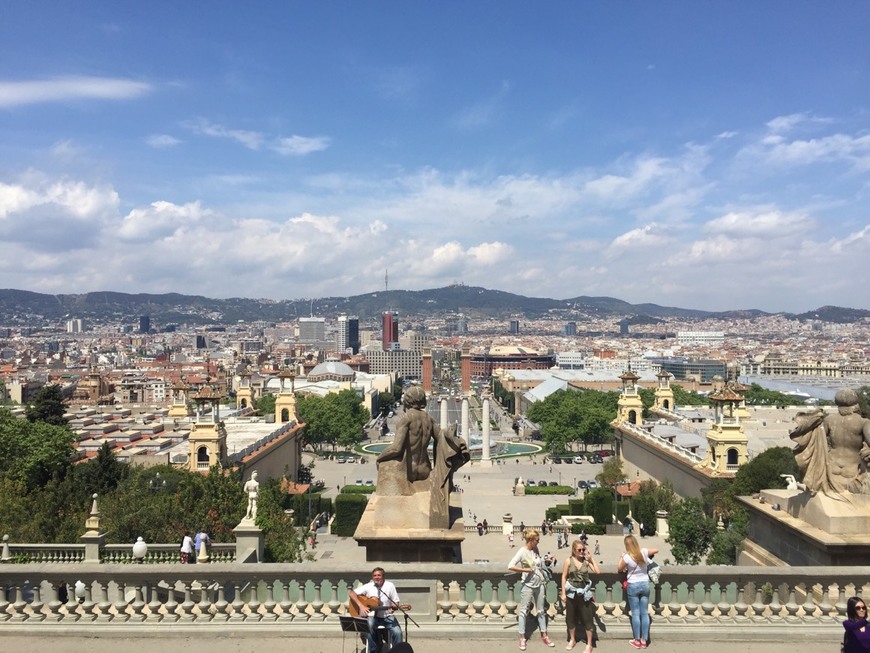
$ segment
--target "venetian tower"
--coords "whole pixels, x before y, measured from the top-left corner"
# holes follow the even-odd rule
[[[209,384],[207,377],[206,383],[192,399],[196,407],[196,416],[188,439],[189,449],[189,470],[194,471],[201,471],[206,472],[212,467],[216,465],[224,467],[227,462],[226,428],[220,418],[219,405],[225,394],[220,389]]]
[[[658,384],[655,393],[655,408],[671,412],[675,411],[675,400],[673,391],[670,386],[670,380],[672,376],[669,372],[662,370],[656,376],[658,380]]]
[[[280,388],[275,403],[275,423],[282,424],[292,421],[298,421],[296,414],[295,379],[295,375],[292,370],[285,368],[279,373]]]
[[[708,396],[714,411],[714,421],[707,433],[708,447],[706,459],[698,466],[707,468],[716,473],[736,472],[739,466],[748,461],[748,440],[740,423],[739,407],[745,397],[730,386],[724,385]]]
[[[179,380],[171,386],[172,396],[172,404],[167,415],[170,418],[186,418],[190,416],[190,410],[188,404],[188,399],[191,388],[191,386],[186,383],[184,375]]]
[[[618,408],[615,423],[628,423],[638,425],[642,423],[643,409],[642,400],[638,391],[637,382],[640,377],[633,372],[629,363],[628,370],[619,377],[624,385],[618,401]]]
[[[254,408],[255,404],[255,391],[251,383],[252,373],[246,368],[240,375],[239,387],[236,396],[236,409]]]

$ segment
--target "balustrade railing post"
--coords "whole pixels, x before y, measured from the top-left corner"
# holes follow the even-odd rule
[[[62,602],[59,599],[59,591],[60,581],[56,581],[47,584],[50,594],[49,599],[47,604],[48,612],[46,616],[46,620],[52,622],[59,622],[64,617],[61,613]]]
[[[688,623],[693,623],[699,621],[699,618],[697,614],[698,609],[698,605],[696,601],[697,583],[693,583],[689,582],[687,586],[688,594],[687,600],[685,606],[686,612],[685,621]]]
[[[174,623],[180,620],[177,611],[179,606],[175,598],[176,592],[175,583],[171,581],[166,582],[167,588],[167,600],[164,606],[165,613],[163,619],[165,622]]]
[[[45,620],[46,616],[43,611],[44,604],[42,600],[41,584],[39,581],[35,581],[32,585],[32,591],[33,599],[30,605],[30,614],[28,618],[30,622],[40,622]]]
[[[264,581],[266,593],[266,600],[264,603],[264,608],[263,621],[276,621],[278,617],[276,610],[277,603],[275,600],[275,587],[278,581],[274,579],[270,581]]]
[[[246,621],[257,622],[261,620],[261,615],[259,611],[260,603],[258,595],[259,591],[259,579],[253,578],[250,582],[250,586],[249,599],[247,603],[248,607],[248,612],[246,616]]]
[[[471,605],[472,611],[470,617],[472,621],[484,621],[483,608],[486,606],[482,599],[482,581],[473,581],[475,588],[475,598]]]
[[[195,621],[200,622],[208,622],[212,620],[213,616],[211,610],[212,606],[212,602],[210,598],[209,584],[209,580],[202,580],[200,583],[200,599],[197,605],[197,610],[195,616]]]
[[[821,595],[819,604],[819,608],[821,612],[819,618],[825,622],[833,621],[831,614],[835,606],[830,602],[830,594],[831,588],[830,584],[822,582],[820,586]]]
[[[450,597],[449,581],[439,580],[441,591],[441,600],[437,602],[436,610],[438,611],[436,615],[439,621],[448,621],[452,619],[451,609],[452,603]]]
[[[107,582],[103,581],[98,581],[99,593],[99,600],[97,604],[98,613],[96,618],[98,622],[107,622],[116,620],[124,621],[124,618],[117,619],[123,615],[119,609],[117,615],[113,615],[111,610],[112,604],[109,598],[109,587]],[[122,593],[123,585],[119,583],[118,587],[118,591]],[[127,606],[125,601],[124,606]]]
[[[84,583],[84,600],[81,605],[83,613],[81,619],[83,621],[93,621],[97,618],[94,612],[97,606],[97,605],[92,599],[92,582],[90,581]]]
[[[162,605],[158,595],[158,583],[149,581],[148,588],[149,600],[147,606],[147,619],[149,622],[158,623],[163,620],[163,614],[161,614],[161,609]]]
[[[141,580],[134,583],[134,597],[130,607],[131,607],[132,613],[129,618],[133,622],[141,622],[145,621],[145,616],[143,612],[146,605],[144,598],[143,583]]]
[[[682,607],[678,600],[678,584],[670,582],[668,584],[669,589],[668,602],[668,622],[678,622],[683,620],[680,614],[681,608]]]
[[[245,617],[243,610],[244,608],[244,603],[241,597],[241,593],[242,589],[238,583],[234,583],[234,588],[233,599],[231,604],[232,612],[229,616],[229,622],[240,622],[244,621]]]
[[[748,619],[746,615],[749,607],[745,602],[745,585],[742,584],[737,587],[737,598],[734,605],[735,621],[740,622],[744,622]]]
[[[289,588],[290,589],[289,581],[282,582],[282,598],[280,602],[281,614],[279,618],[280,621],[285,622],[293,621],[294,617],[292,610],[293,604],[290,598]]]
[[[180,622],[192,622],[194,618],[192,611],[195,604],[192,598],[192,581],[186,579],[182,581],[184,595],[184,599],[178,609],[178,618]]]
[[[805,590],[805,598],[804,603],[800,606],[803,613],[801,620],[805,622],[813,621],[815,620],[816,604],[814,593],[815,593],[815,587],[809,583],[804,584]]]

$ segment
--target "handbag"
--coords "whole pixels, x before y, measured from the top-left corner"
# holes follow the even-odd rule
[[[660,583],[661,573],[661,567],[655,562],[650,562],[647,567],[647,574],[651,583],[654,585],[658,585]]]

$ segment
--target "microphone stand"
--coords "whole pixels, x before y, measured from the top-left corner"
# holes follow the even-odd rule
[[[378,593],[386,599],[394,610],[397,609],[404,615],[404,631],[405,629],[404,637],[406,642],[408,638],[408,623],[409,619],[417,628],[420,628],[419,624],[411,617],[408,612],[401,607],[401,605],[396,603],[382,591],[381,587],[376,586]]]

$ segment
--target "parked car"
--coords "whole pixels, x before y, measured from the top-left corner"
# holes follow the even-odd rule
[[[535,486],[536,484],[536,482],[535,481],[531,479],[527,479],[526,484],[528,486]]]
[[[595,480],[591,480],[589,481],[588,482],[588,488],[590,489],[594,489],[598,487],[598,485],[596,481]]]
[[[588,489],[589,485],[587,481],[585,480],[580,480],[578,483],[578,488],[585,490]]]
[[[608,457],[613,455],[613,451],[602,450],[598,452],[597,452],[599,456],[603,458]]]
[[[554,487],[558,487],[559,485],[560,484],[556,481],[550,481],[549,484],[549,486]]]
[[[570,457],[565,457],[563,460],[564,463],[570,464],[574,462],[574,459]]]
[[[603,458],[599,455],[595,454],[590,458],[590,462],[597,464],[601,464],[603,462]]]
[[[342,464],[346,462],[345,458],[343,457],[338,457],[336,460],[337,463]]]
[[[373,481],[371,480],[366,480],[364,484],[366,486],[373,486]]]
[[[538,482],[538,486],[541,487],[545,487],[547,486],[547,482],[543,480],[542,480]]]
[[[573,462],[577,464],[581,464],[584,462],[584,458],[581,456],[577,456],[573,458]]]
[[[553,458],[553,463],[557,464],[561,464],[563,459],[557,456]]]

